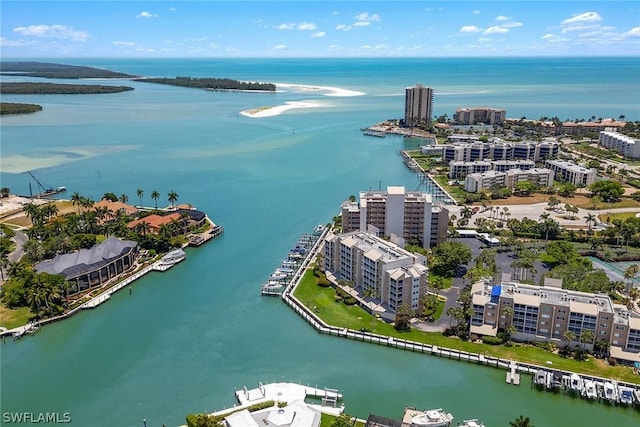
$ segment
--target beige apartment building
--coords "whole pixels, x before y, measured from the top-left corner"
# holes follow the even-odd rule
[[[480,124],[491,125],[501,125],[504,121],[506,117],[506,111],[503,109],[497,109],[486,107],[477,107],[473,108],[459,108],[456,110],[455,117],[456,124],[461,125],[476,125]]]
[[[424,126],[429,127],[431,124],[434,92],[432,88],[428,88],[418,83],[415,87],[407,87],[405,91],[405,113],[404,120],[406,125],[411,126]]]
[[[473,173],[466,176],[465,181],[465,191],[473,193],[491,189],[497,187],[504,187],[512,189],[520,182],[524,181],[528,181],[538,187],[548,187],[552,185],[554,181],[554,171],[544,168],[534,168],[529,170],[513,169],[502,172],[492,170],[482,173]]]
[[[393,320],[399,306],[405,304],[413,310],[418,310],[420,303],[420,298],[426,293],[428,272],[426,265],[426,258],[422,255],[410,253],[393,243],[366,232],[356,231],[337,235],[331,232],[326,236],[324,244],[324,267],[326,271],[330,272],[339,280],[350,281],[355,289],[359,289],[362,295],[370,295],[388,310],[383,310],[382,314],[387,312],[387,318]]]
[[[491,281],[481,281],[472,285],[472,301],[474,313],[471,319],[471,327],[470,332],[474,334],[495,336],[509,324],[515,327],[514,339],[521,341],[546,341],[566,344],[565,331],[571,331],[575,337],[574,344],[578,343],[582,332],[586,330],[593,332],[593,339],[585,344],[590,350],[599,339],[609,343],[611,357],[628,362],[640,362],[640,314],[628,310],[625,306],[613,304],[610,298],[603,294],[593,294],[563,289],[559,280],[546,280],[545,286],[528,285],[510,281],[503,281],[499,284],[495,284]],[[512,309],[505,311],[505,307]]]
[[[557,180],[569,182],[578,187],[585,187],[594,182],[597,176],[597,170],[576,164],[570,161],[560,160],[546,160],[545,165],[546,168],[553,170],[555,179]]]
[[[423,248],[428,248],[446,240],[446,235],[448,223],[448,211],[444,206],[434,205],[430,194],[425,192],[408,191],[402,186],[389,186],[386,191],[364,191],[359,193],[359,202],[346,201],[341,205],[342,232],[361,231],[367,231],[381,237],[394,235],[408,243],[416,240]]]
[[[620,133],[612,131],[602,131],[599,135],[599,145],[609,150],[615,151],[627,158],[631,158],[636,159],[640,158],[640,141]]]

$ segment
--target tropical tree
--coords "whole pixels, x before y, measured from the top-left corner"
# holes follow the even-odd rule
[[[514,420],[509,422],[509,426],[512,427],[534,427],[529,418],[530,417],[525,417],[521,414],[519,417]]]
[[[158,205],[157,202],[160,197],[160,193],[154,190],[151,194],[151,196],[150,197],[155,200],[155,207],[156,211],[158,209]]]
[[[592,233],[592,225],[595,225],[596,221],[596,217],[594,214],[590,213],[587,214],[587,215],[583,217],[586,221],[588,228],[587,232],[590,234]]]
[[[125,194],[124,193],[120,195],[119,200],[119,201],[123,203],[127,203],[129,199],[129,197]]]
[[[175,203],[178,199],[179,195],[174,191],[170,191],[168,194],[168,200],[171,206],[173,207]]]
[[[628,296],[630,289],[634,288],[633,287],[634,281],[637,276],[640,272],[640,265],[636,264],[631,264],[625,269],[624,274],[624,278],[627,279],[627,283],[626,292]]]
[[[467,219],[467,220],[471,218],[473,214],[473,210],[468,206],[463,206],[460,211],[460,215],[462,218]]]
[[[78,210],[78,214],[80,213],[80,209],[81,199],[82,198],[78,192],[74,192],[71,197],[71,201],[72,205],[77,206]]]
[[[567,342],[566,346],[568,347],[571,343],[571,342],[575,341],[576,337],[575,333],[570,330],[566,330],[562,335],[563,339]]]
[[[548,205],[550,209],[553,209],[560,204],[560,200],[555,196],[553,195],[549,197]]]
[[[139,188],[138,188],[136,192],[136,193],[139,198],[139,206],[142,206],[142,198],[144,194],[144,190]]]
[[[593,330],[583,329],[580,334],[579,339],[583,346],[583,352],[585,348],[585,347],[587,343],[593,343],[594,335],[595,337]]]

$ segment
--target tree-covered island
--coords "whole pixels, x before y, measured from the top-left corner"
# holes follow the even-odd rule
[[[216,78],[196,78],[179,76],[175,78],[145,78],[139,79],[139,81],[153,83],[164,84],[183,87],[196,88],[210,90],[227,90],[250,91],[267,91],[274,92],[276,88],[275,84],[258,82],[247,82],[224,78],[220,79]]]
[[[61,84],[33,82],[17,82],[13,83],[3,83],[0,87],[0,94],[36,94],[40,95],[53,94],[93,94],[116,93],[133,90],[133,88],[128,86],[95,85],[93,84]]]
[[[78,66],[62,64],[28,61],[13,62],[9,61],[2,61],[0,64],[0,74],[16,76],[21,76],[45,78],[68,79],[107,78],[132,78],[137,76],[124,73],[84,66]]]
[[[42,107],[40,105],[34,104],[14,103],[0,102],[0,115],[11,114],[24,114],[37,112],[42,110]]]

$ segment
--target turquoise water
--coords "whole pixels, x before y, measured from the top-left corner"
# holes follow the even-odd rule
[[[70,412],[76,426],[138,426],[145,417],[149,426],[179,425],[187,412],[214,410],[234,404],[233,388],[256,386],[258,381],[285,380],[338,388],[345,394],[347,411],[364,418],[370,413],[399,418],[406,405],[426,408],[443,407],[459,420],[478,417],[488,425],[505,425],[520,414],[529,415],[536,426],[599,425],[632,426],[640,421],[638,412],[530,390],[527,377],[520,387],[505,384],[503,371],[318,335],[279,300],[260,298],[259,287],[300,235],[337,214],[341,201],[361,190],[389,185],[419,186],[415,176],[406,169],[396,151],[414,143],[398,137],[374,138],[363,136],[359,129],[385,119],[402,116],[404,87],[419,82],[436,88],[435,113],[452,115],[457,106],[484,105],[506,108],[509,116],[606,117],[624,115],[637,121],[640,86],[637,59],[399,60],[89,60],[72,62],[150,76],[209,76],[338,87],[365,92],[364,96],[340,98],[293,91],[265,94],[208,92],[131,82],[136,91],[103,96],[2,96],[8,101],[38,102],[45,110],[33,115],[2,118],[1,184],[18,193],[28,193],[28,169],[49,186],[61,185],[97,200],[106,192],[125,193],[137,204],[136,188],[145,190],[144,203],[152,206],[151,191],[179,193],[179,202],[192,203],[225,227],[225,235],[196,250],[188,250],[188,260],[165,273],[152,273],[133,285],[133,295],[117,294],[102,307],[40,330],[37,336],[1,345],[2,411]],[[316,102],[319,108],[291,110],[279,116],[253,119],[238,114],[242,110],[300,100]]]

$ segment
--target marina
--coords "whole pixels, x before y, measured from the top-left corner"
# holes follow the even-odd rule
[[[325,229],[324,225],[319,225],[314,228],[313,233],[306,233],[302,234],[295,246],[291,248],[287,258],[283,259],[280,266],[270,275],[268,281],[261,286],[261,294],[264,296],[281,296],[286,287],[290,285],[293,278],[301,277],[302,273],[305,256],[308,256],[312,247],[318,242]]]

